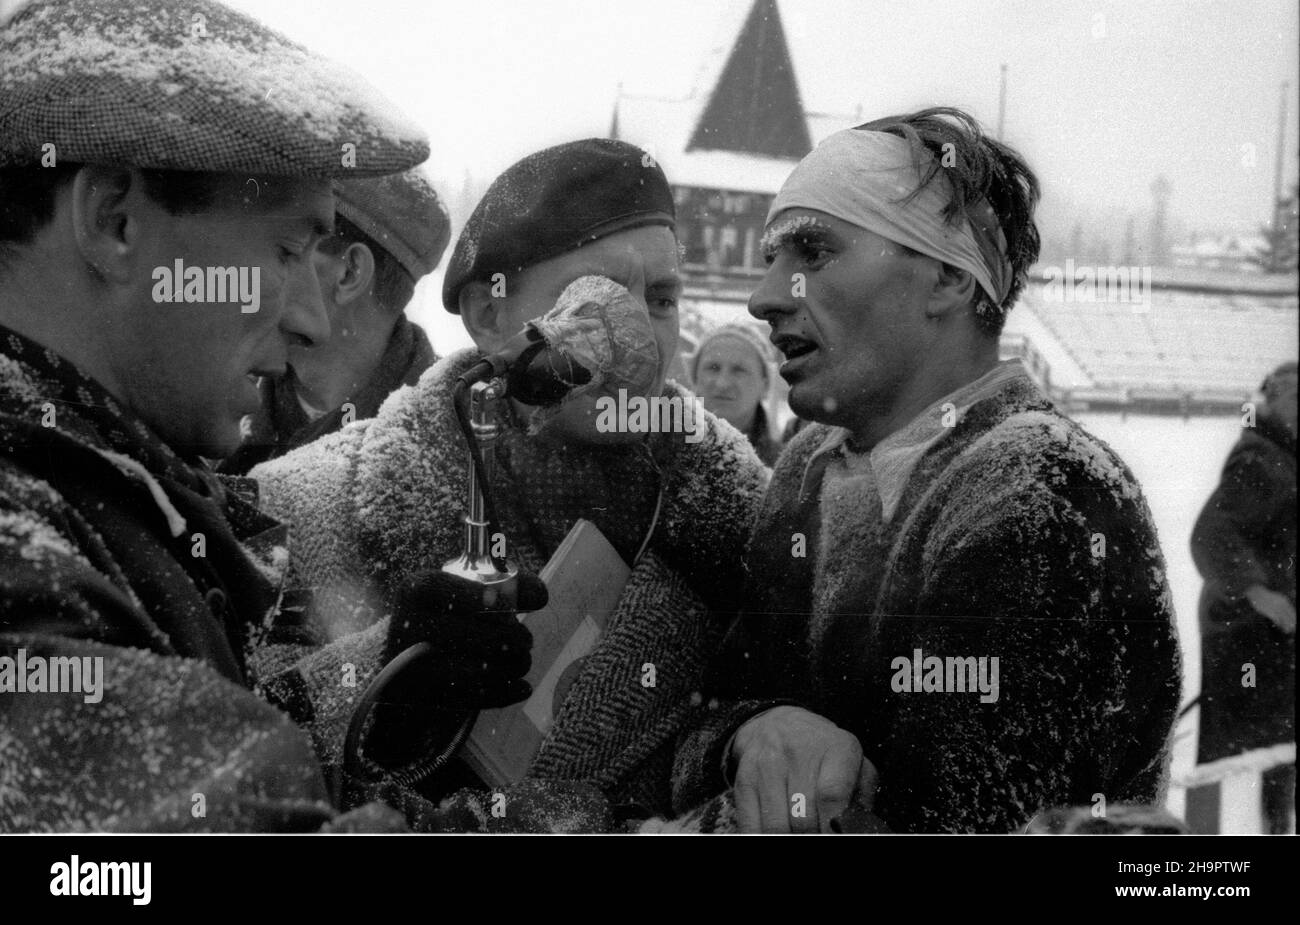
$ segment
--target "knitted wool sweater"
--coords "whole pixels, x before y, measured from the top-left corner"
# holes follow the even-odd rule
[[[529,771],[530,776],[594,782],[615,800],[636,802],[659,812],[668,808],[669,771],[675,738],[699,691],[700,675],[726,624],[709,614],[709,606],[733,609],[740,595],[743,545],[753,524],[767,472],[741,434],[709,414],[701,441],[687,444],[681,434],[650,435],[646,452],[605,454],[540,444],[513,431],[501,439],[493,489],[501,525],[520,568],[538,572],[578,515],[594,521],[629,560],[649,527],[658,479],[665,499],[654,536],[630,578],[602,639],[586,660]],[[473,351],[461,351],[438,362],[414,385],[391,395],[373,420],[356,422],[335,434],[253,469],[265,508],[288,521],[295,531],[290,581],[315,589],[316,621],[332,635],[355,631],[382,615],[384,589],[419,570],[437,568],[460,550],[468,461],[450,399],[455,378],[478,358]],[[642,685],[645,664],[655,665],[654,687]],[[690,397],[670,382],[665,395]]]
[[[1111,450],[1058,412],[1023,373],[966,412],[949,435],[930,448],[913,470],[893,517],[885,523],[875,497],[847,498],[824,523],[821,479],[808,463],[830,434],[822,424],[808,427],[794,439],[775,468],[749,554],[753,574],[745,609],[726,642],[707,692],[721,703],[701,712],[679,755],[675,797],[679,810],[690,809],[720,789],[722,751],[731,733],[759,707],[753,698],[779,698],[806,706],[856,735],[881,775],[874,811],[895,831],[1006,832],[1022,828],[1037,812],[1058,805],[1156,801],[1163,784],[1169,737],[1180,693],[1180,654],[1164,565],[1149,511],[1129,471]],[[999,691],[995,700],[947,684],[947,658],[999,658]],[[930,675],[928,657],[945,660],[944,684]],[[918,649],[925,681],[915,684]]]

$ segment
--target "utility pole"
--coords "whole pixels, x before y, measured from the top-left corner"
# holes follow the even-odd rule
[[[1283,185],[1284,150],[1286,145],[1285,126],[1287,110],[1287,96],[1288,84],[1285,80],[1281,85],[1280,90],[1278,125],[1275,165],[1275,182],[1272,201],[1271,216],[1272,226],[1275,232],[1279,230],[1281,225],[1281,204]]]
[[[1004,62],[1000,67],[1000,85],[998,118],[996,136],[998,140],[1002,140],[1004,131],[1007,87],[1007,74],[1008,66]]]

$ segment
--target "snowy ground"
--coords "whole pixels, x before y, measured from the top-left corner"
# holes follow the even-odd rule
[[[1126,462],[1142,486],[1153,514],[1167,565],[1177,615],[1184,662],[1184,704],[1199,692],[1200,657],[1196,607],[1202,583],[1192,560],[1189,545],[1192,528],[1204,504],[1216,486],[1226,456],[1240,435],[1239,417],[1183,418],[1132,414],[1123,419],[1118,413],[1081,413],[1073,416],[1088,430],[1109,444]],[[1175,746],[1173,772],[1175,777],[1195,765],[1197,710],[1192,710],[1179,725]],[[1183,791],[1172,789],[1169,806],[1177,815],[1182,816]]]

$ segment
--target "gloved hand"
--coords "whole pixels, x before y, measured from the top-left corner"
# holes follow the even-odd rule
[[[516,610],[507,609],[497,590],[437,570],[418,574],[401,585],[393,595],[392,618],[384,653],[385,664],[411,646],[425,641],[432,647],[403,674],[419,680],[418,690],[399,691],[384,697],[385,702],[428,702],[448,711],[503,707],[527,699],[532,689],[524,678],[531,665],[532,634],[518,621],[516,613],[539,609],[547,604],[547,589],[541,580],[530,573],[518,574]]]
[[[390,769],[432,752],[449,740],[472,711],[507,706],[530,697],[531,687],[524,678],[531,666],[532,636],[493,586],[484,586],[437,570],[416,575],[397,588],[391,598],[391,623],[384,651],[385,666],[412,646],[427,642],[426,650],[409,662],[385,688],[376,704],[364,748],[366,757]],[[545,607],[548,593],[542,581],[533,574],[521,573],[516,578],[518,613]]]

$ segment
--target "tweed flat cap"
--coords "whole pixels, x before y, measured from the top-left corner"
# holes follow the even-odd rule
[[[427,138],[361,78],[213,0],[34,0],[0,26],[0,166],[37,166],[51,143],[59,161],[127,164],[150,168],[310,177],[374,176],[411,168],[428,157]]]
[[[567,143],[537,152],[512,165],[494,181],[472,214],[458,240],[444,279],[443,302],[448,312],[459,313],[459,291],[470,281],[490,279],[494,273],[510,274],[619,231],[647,225],[662,225],[675,229],[675,210],[672,193],[661,168],[640,148],[621,141],[594,138]]]
[[[359,228],[377,244],[390,254],[417,280],[431,272],[436,267],[450,240],[450,221],[448,213],[431,184],[418,169],[378,178],[334,181],[336,211]]]

